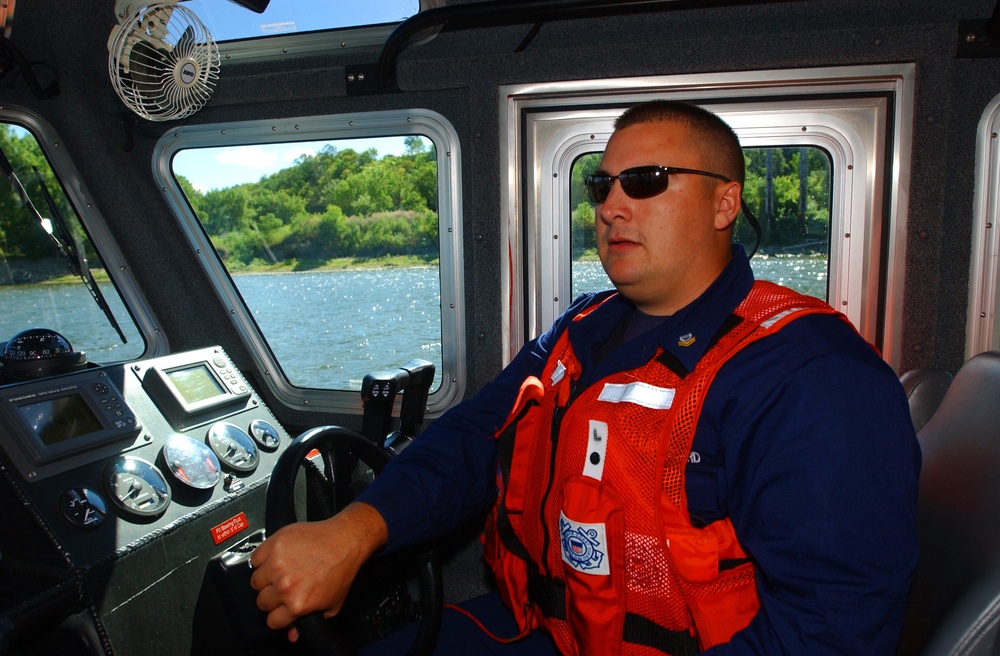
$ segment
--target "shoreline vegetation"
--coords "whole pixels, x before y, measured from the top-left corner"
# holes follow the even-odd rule
[[[292,260],[273,263],[258,261],[230,270],[231,275],[269,273],[296,273],[372,269],[386,269],[438,267],[439,259],[408,255],[393,255],[380,257],[342,257],[321,261],[304,261]],[[40,260],[30,260],[10,258],[5,262],[0,261],[0,286],[81,283],[80,277],[68,272],[65,263],[55,258],[47,258]],[[91,273],[96,281],[105,282],[110,279],[103,267],[91,267]]]
[[[379,257],[338,257],[325,260],[311,260],[301,261],[295,259],[270,263],[258,259],[246,265],[232,267],[229,271],[231,275],[271,273],[294,273],[376,269],[431,268],[439,266],[439,259],[413,255],[387,255]],[[55,258],[47,258],[40,260],[31,260],[12,258],[5,261],[0,261],[0,287],[33,284],[62,284],[82,282],[81,278],[68,272],[65,263]],[[761,249],[757,256],[764,259],[783,256],[796,257],[822,254],[815,247],[816,243],[807,243],[796,247],[788,247],[783,251],[775,253],[772,249]],[[572,257],[574,262],[600,261],[595,249],[589,249]],[[91,272],[97,282],[107,282],[110,278],[102,267],[92,267]]]

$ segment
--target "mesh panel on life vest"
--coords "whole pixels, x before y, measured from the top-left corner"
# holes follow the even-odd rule
[[[677,399],[676,414],[664,464],[663,490],[675,506],[687,508],[684,486],[685,465],[706,392],[719,369],[728,359],[730,353],[747,339],[755,340],[763,337],[778,327],[783,319],[787,319],[797,310],[829,312],[829,306],[814,298],[801,296],[775,284],[766,282],[757,282],[748,295],[733,313],[743,320],[724,335],[720,336],[716,345],[708,351],[688,378],[688,390],[683,397]]]
[[[645,637],[661,629],[683,636],[697,629],[702,648],[726,641],[749,621],[757,609],[753,566],[747,563],[728,570],[721,562],[746,558],[727,519],[698,530],[689,524],[684,478],[686,464],[704,398],[716,373],[737,349],[778,329],[798,311],[832,312],[829,306],[769,283],[757,283],[691,373],[684,376],[654,359],[637,370],[619,372],[582,391],[572,400],[570,383],[579,376],[579,366],[566,333],[560,336],[540,379],[541,406],[518,426],[511,472],[518,471],[502,499],[518,538],[541,569],[540,575],[560,583],[576,573],[564,569],[559,517],[565,505],[564,486],[576,485],[591,457],[587,443],[594,422],[606,424],[607,444],[599,490],[619,500],[624,513],[623,535],[608,534],[609,553],[625,553],[617,566],[623,573],[625,608],[632,618],[640,617],[643,629],[630,634],[623,652],[629,654],[663,653],[662,641]],[[620,405],[598,398],[606,384],[627,385],[640,382],[659,393],[674,392],[673,403],[650,407],[624,402]],[[564,653],[574,653],[580,648],[571,628],[556,607],[543,621]],[[588,507],[577,501],[574,512],[585,515]],[[569,500],[589,498],[570,494]],[[516,578],[509,585],[523,585]]]

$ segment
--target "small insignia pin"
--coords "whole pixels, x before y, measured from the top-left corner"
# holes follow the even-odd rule
[[[694,335],[690,333],[687,333],[679,338],[678,343],[679,346],[686,347],[690,346],[695,343],[696,339]]]

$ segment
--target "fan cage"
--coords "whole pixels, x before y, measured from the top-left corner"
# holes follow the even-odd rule
[[[161,3],[140,8],[121,23],[113,34],[109,43],[109,72],[113,87],[122,101],[137,114],[151,121],[165,121],[186,118],[202,108],[211,96],[218,79],[220,60],[218,48],[211,34],[193,11],[181,5]]]

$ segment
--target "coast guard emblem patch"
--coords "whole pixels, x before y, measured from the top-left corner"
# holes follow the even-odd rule
[[[575,522],[566,518],[564,514],[560,513],[560,524],[562,559],[572,568],[582,573],[598,575],[610,575],[610,570],[607,557],[607,548],[605,524],[587,524]]]

